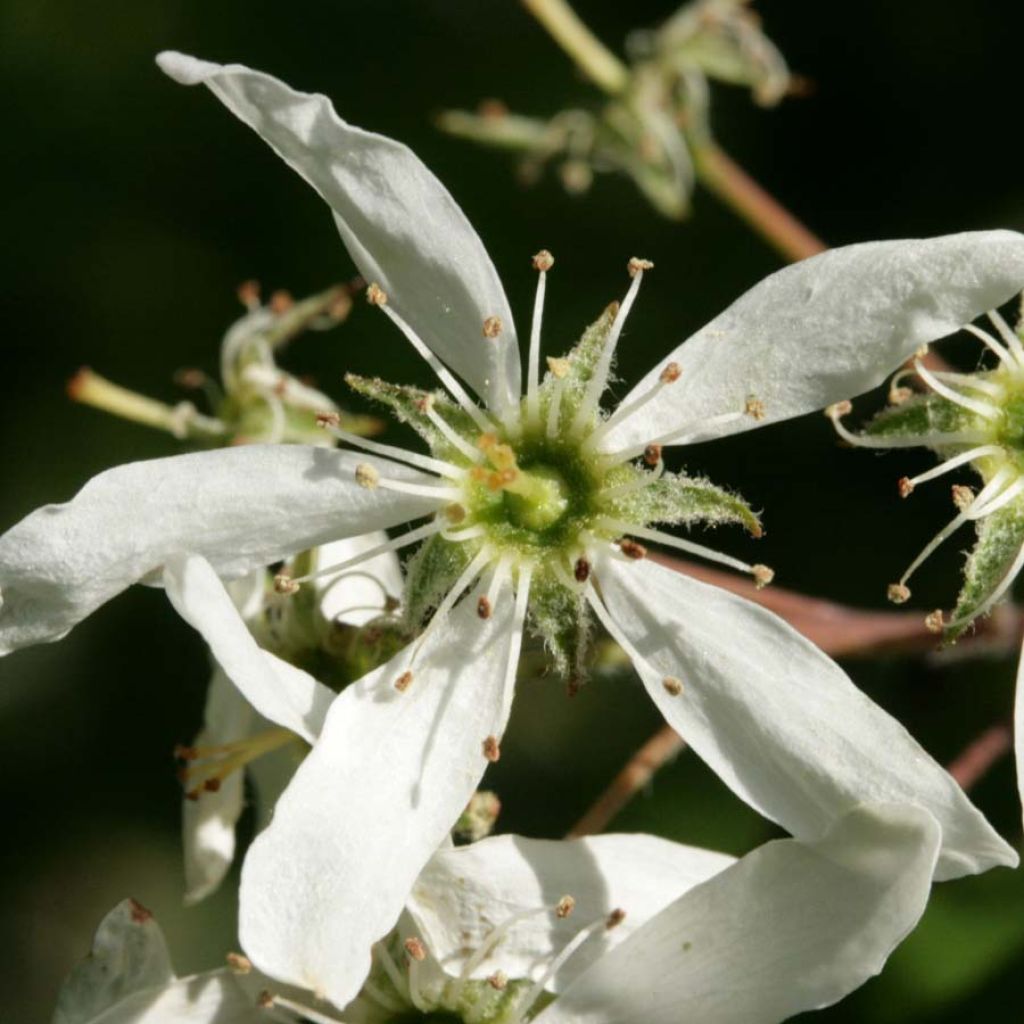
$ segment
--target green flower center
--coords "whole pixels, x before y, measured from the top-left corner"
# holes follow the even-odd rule
[[[538,465],[527,471],[520,471],[515,481],[504,488],[504,503],[510,522],[517,527],[538,532],[544,531],[555,525],[565,516],[570,504],[570,491],[562,474],[552,466]]]

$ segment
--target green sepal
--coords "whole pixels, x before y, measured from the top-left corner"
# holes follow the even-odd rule
[[[763,532],[758,515],[741,497],[715,485],[707,479],[667,473],[643,488],[632,492],[613,502],[611,514],[618,518],[643,524],[656,523],[691,525],[702,523],[707,525],[738,524],[744,526],[752,535],[759,537]]]
[[[863,433],[867,437],[919,438],[924,445],[928,436],[940,433],[950,433],[968,429],[975,425],[977,417],[965,409],[934,393],[914,395],[900,404],[887,407],[876,415],[865,427]]]
[[[453,428],[459,436],[469,439],[477,438],[481,430],[468,414],[441,391],[429,391],[411,386],[393,384],[377,378],[367,378],[350,373],[345,376],[346,383],[359,394],[388,407],[399,421],[408,425],[427,443],[435,457],[462,465],[466,463],[466,456],[452,445],[436,427],[423,410],[424,402],[430,402],[435,413]]]
[[[587,603],[581,594],[571,589],[549,573],[537,573],[532,584],[530,596],[530,627],[544,642],[546,651],[556,671],[573,685],[578,685],[585,680],[592,627],[591,617]]]
[[[944,641],[953,642],[967,630],[978,615],[980,607],[1003,582],[1024,545],[1024,500],[1019,499],[979,520],[977,524],[977,542],[964,567],[964,581],[951,621],[960,622],[958,626],[944,630]]]
[[[406,576],[404,616],[407,626],[414,631],[426,624],[431,613],[450,590],[469,561],[470,557],[466,550],[467,544],[450,542],[436,534],[423,543],[406,565]]]
[[[618,302],[609,305],[597,320],[585,329],[579,341],[567,356],[568,369],[561,381],[551,372],[547,372],[539,389],[540,408],[544,419],[556,386],[562,385],[561,418],[562,423],[570,422],[577,412],[596,369],[602,351],[618,310]]]

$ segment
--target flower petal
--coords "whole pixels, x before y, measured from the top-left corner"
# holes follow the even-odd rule
[[[702,1024],[775,1024],[799,1012],[831,1005],[880,971],[891,951],[914,927],[925,909],[939,841],[939,828],[929,814],[916,808],[889,806],[859,808],[835,824],[824,839],[805,845],[793,839],[770,842],[690,891],[585,972],[535,1020],[539,1024],[665,1024],[692,1021]]]
[[[163,577],[168,596],[175,608],[206,640],[216,661],[253,707],[267,719],[297,734],[311,744],[315,743],[336,694],[308,674],[259,647],[243,621],[220,579],[206,560],[198,555],[176,555],[167,560]]]
[[[518,399],[520,384],[519,352],[511,313],[499,279],[481,241],[448,191],[407,147],[388,138],[351,126],[338,117],[326,96],[297,92],[273,77],[236,64],[223,66],[170,51],[158,55],[157,64],[173,79],[185,85],[205,84],[237,117],[256,131],[330,206],[347,249],[363,277],[382,286],[391,305],[441,360],[463,377],[491,407],[499,411]],[[483,322],[494,315],[504,327],[497,339],[484,337]]]
[[[862,801],[906,803],[926,807],[943,828],[943,847],[937,877],[941,880],[1017,863],[1017,855],[995,832],[947,772],[929,756],[897,721],[860,692],[838,665],[775,614],[739,597],[647,561],[628,563],[609,561],[600,571],[600,588],[615,626],[643,659],[635,667],[665,718],[737,795],[800,839],[814,840],[840,816]],[[666,676],[683,681],[683,692],[674,696],[664,686]]]
[[[370,946],[393,927],[418,874],[466,806],[487,765],[482,749],[486,736],[500,737],[505,723],[504,676],[513,630],[513,602],[507,582],[499,593],[491,619],[481,621],[476,612],[477,594],[467,595],[446,620],[427,633],[415,658],[411,685],[402,693],[394,685],[409,666],[410,649],[342,691],[329,711],[320,739],[279,801],[271,824],[254,842],[242,868],[240,940],[252,961],[270,976],[323,993],[340,1007],[353,999],[370,967]]]
[[[565,841],[538,840],[502,835],[435,854],[418,879],[407,907],[427,948],[449,974],[457,977],[466,961],[494,928],[518,913],[553,906],[564,894],[574,897],[575,908],[569,917],[538,913],[517,922],[471,976],[483,979],[499,968],[512,978],[540,977],[549,962],[581,928],[619,908],[627,910],[622,924],[585,944],[561,969],[548,987],[557,992],[606,951],[616,945],[688,889],[730,866],[736,858],[650,836],[612,834]]]
[[[244,772],[235,770],[222,780],[219,790],[201,793],[199,799],[182,799],[182,822],[186,892],[185,900],[188,905],[198,902],[217,889],[230,867],[235,853],[235,828],[244,806]],[[258,718],[249,702],[235,686],[220,667],[216,665],[209,684],[203,728],[194,741],[194,746],[202,747],[232,743],[245,738],[251,733]]]
[[[1018,790],[1022,805],[1024,808],[1024,649],[1022,649],[1018,664],[1014,708],[1014,726],[1015,762]]]
[[[865,243],[832,250],[780,270],[759,283],[652,370],[623,401],[623,405],[653,387],[667,362],[677,362],[683,371],[679,380],[610,431],[600,444],[605,452],[629,448],[714,416],[742,410],[751,395],[764,403],[764,423],[795,417],[857,395],[879,384],[921,345],[945,337],[988,310],[1001,305],[1024,288],[1024,236],[1008,230],[964,233],[929,239]],[[694,432],[704,439],[737,433],[759,425],[750,415],[702,431],[696,426]]]
[[[205,556],[222,576],[237,576],[328,540],[385,528],[426,514],[439,503],[434,498],[360,487],[353,479],[356,465],[369,462],[388,478],[430,483],[434,479],[393,463],[360,454],[299,445],[251,445],[126,464],[94,476],[69,503],[40,507],[0,537],[0,655],[29,644],[60,639],[77,623],[129,585],[159,571],[170,555],[188,550]]]
[[[392,550],[371,558],[344,573],[319,577],[316,582],[321,595],[320,611],[324,618],[357,627],[364,625],[382,613],[388,597],[400,599],[403,587],[403,579],[399,559]],[[316,567],[318,571],[343,562],[387,541],[387,535],[380,530],[320,546],[316,553]]]
[[[173,978],[171,962],[162,932],[149,911],[133,900],[124,900],[105,916],[95,933],[89,956],[72,970],[61,987],[52,1024],[84,1024],[97,1018],[106,1010],[135,993],[165,987]]]

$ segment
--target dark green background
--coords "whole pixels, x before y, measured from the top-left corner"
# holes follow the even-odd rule
[[[500,95],[514,108],[542,114],[592,97],[555,46],[513,0],[386,0],[355,2],[1,0],[0,15],[5,152],[0,207],[3,230],[3,526],[46,501],[64,499],[106,465],[175,451],[174,442],[67,402],[63,382],[82,363],[143,391],[176,399],[169,374],[181,365],[215,368],[220,333],[237,314],[233,287],[248,276],[303,294],[353,273],[327,212],[309,189],[204,92],[183,89],[158,74],[151,57],[166,46],[263,68],[302,88],[327,92],[345,118],[409,142],[453,192],[486,242],[523,326],[535,281],[527,258],[543,245],[557,254],[545,326],[548,351],[566,348],[584,323],[623,290],[625,259],[638,254],[656,261],[621,348],[621,372],[628,382],[781,261],[707,194],[698,194],[691,222],[660,221],[626,181],[602,177],[588,197],[570,200],[550,181],[525,192],[502,157],[436,135],[429,119],[438,109]],[[47,1020],[59,978],[83,952],[102,913],[127,894],[152,906],[167,929],[181,973],[219,962],[235,927],[227,892],[187,912],[180,903],[179,794],[169,751],[196,728],[207,675],[206,652],[157,591],[137,588],[105,607],[58,645],[21,652],[0,666],[0,1016],[15,1023]],[[817,87],[813,97],[761,112],[739,90],[716,91],[715,124],[722,144],[831,243],[1024,224],[1019,113],[1019,48],[1024,16],[1000,0],[865,0],[856,4],[766,1],[760,6],[772,36]],[[919,453],[881,457],[838,450],[823,418],[814,417],[688,452],[689,466],[741,491],[764,511],[769,536],[757,547],[721,532],[716,544],[776,565],[780,584],[880,608],[884,587],[951,512],[944,484],[900,504],[893,481],[929,460]],[[1024,955],[1024,879],[1000,871],[939,888],[924,923],[876,981],[820,1021],[959,1021],[1018,1018]],[[567,826],[660,719],[636,681],[597,682],[570,704],[554,683],[524,683],[502,761],[492,780],[506,802],[502,828],[553,837]],[[1010,712],[1013,661],[1006,658],[950,666],[897,660],[849,665],[857,681],[908,725],[936,757],[946,761],[982,728]],[[690,756],[683,756],[616,824],[740,852],[774,834]],[[344,369],[426,381],[425,372],[384,319],[361,307],[346,326],[295,345],[289,363],[340,398]],[[670,2],[579,2],[579,9],[610,44],[672,11]],[[977,789],[975,798],[1005,835],[1019,843],[1020,818],[1010,765],[1004,761]],[[951,603],[966,535],[931,560],[914,590],[923,609]]]

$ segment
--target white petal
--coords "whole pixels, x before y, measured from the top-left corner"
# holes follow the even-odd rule
[[[173,606],[206,640],[216,661],[253,707],[267,719],[297,734],[311,744],[316,741],[335,694],[307,673],[259,647],[232,602],[223,584],[207,561],[198,555],[175,555],[168,560],[164,569],[164,584]]]
[[[647,689],[669,723],[742,799],[801,839],[814,840],[842,814],[863,801],[908,803],[929,809],[944,830],[938,877],[944,879],[1017,863],[1017,854],[1000,838],[951,777],[917,743],[900,724],[858,690],[838,665],[775,614],[739,597],[647,561],[630,563],[610,562],[600,570],[600,586],[614,621],[648,664],[637,666]],[[685,689],[672,697],[662,685],[666,675],[681,679]]]
[[[230,867],[235,853],[235,828],[244,806],[244,773],[236,770],[222,780],[220,787],[216,792],[203,792],[198,800],[182,799],[182,822],[186,892],[185,899],[188,904],[196,903],[217,889]],[[209,683],[203,727],[192,745],[199,747],[232,743],[244,738],[254,731],[254,722],[261,721],[248,701],[217,665]]]
[[[354,472],[358,463],[371,463],[387,478],[428,482],[433,478],[366,455],[301,445],[251,445],[126,464],[95,476],[69,503],[38,508],[0,538],[0,655],[32,643],[59,639],[95,609],[133,583],[159,571],[170,555],[188,550],[205,556],[223,576],[238,576],[293,553],[338,538],[388,527],[425,514],[438,503],[432,499],[382,489],[368,490],[355,483]]]
[[[492,617],[484,622],[476,614],[477,595],[469,594],[445,621],[428,634],[415,661],[412,685],[402,694],[393,685],[409,663],[409,649],[342,691],[333,704],[319,740],[279,802],[271,825],[253,844],[242,868],[240,931],[243,948],[259,968],[274,977],[323,993],[340,1007],[354,998],[370,966],[370,946],[393,927],[420,870],[448,833],[474,791],[487,764],[481,749],[487,735],[500,736],[504,728],[503,687],[513,608],[507,583],[499,594]]]
[[[677,1024],[775,1024],[797,1013],[830,1005],[879,972],[893,949],[917,923],[926,906],[940,832],[930,815],[917,809],[891,806],[859,809],[837,824],[822,841],[804,845],[792,839],[768,843],[705,883],[691,890],[587,971],[536,1020],[538,1024]]]
[[[650,390],[667,362],[674,361],[682,367],[682,378],[612,430],[600,445],[605,452],[640,445],[692,422],[742,409],[751,394],[765,403],[765,423],[797,416],[857,395],[879,384],[919,346],[951,334],[983,313],[1002,304],[1024,288],[1024,236],[1008,230],[966,233],[929,239],[867,243],[835,249],[783,269],[763,280],[656,366],[622,402]],[[736,433],[759,425],[752,417],[743,416],[700,435],[714,437]]]
[[[353,626],[362,626],[383,612],[386,597],[400,599],[403,591],[403,579],[399,560],[395,552],[386,552],[359,564],[347,572],[318,578],[316,582],[321,594],[321,613],[327,619]],[[318,570],[338,564],[387,541],[387,535],[379,531],[324,545],[316,550],[316,566]]]
[[[571,916],[560,919],[553,913],[536,914],[515,924],[472,976],[483,978],[501,968],[510,978],[540,977],[549,961],[583,927],[619,908],[627,910],[623,924],[587,942],[557,974],[548,988],[558,992],[604,952],[619,943],[684,892],[734,863],[734,857],[645,835],[609,834],[568,841],[535,840],[516,836],[498,836],[466,846],[439,852],[432,858],[417,881],[407,907],[427,948],[449,974],[458,976],[466,960],[493,929],[517,913],[552,905],[566,894],[576,899]]]
[[[61,987],[52,1024],[84,1024],[97,1018],[104,1011],[137,992],[162,988],[173,979],[173,971],[163,934],[149,912],[134,900],[124,900],[106,915],[95,933],[89,956],[73,969]]]
[[[1014,712],[1014,727],[1015,761],[1018,790],[1022,805],[1024,808],[1024,649],[1022,649],[1017,670]]]
[[[297,92],[275,78],[237,64],[222,66],[168,51],[157,58],[160,68],[181,84],[205,84],[241,120],[252,128],[328,202],[353,261],[367,282],[378,282],[388,295],[388,301],[442,361],[464,378],[491,407],[501,410],[519,397],[520,376],[519,355],[512,318],[501,283],[480,239],[448,191],[407,147],[390,139],[349,125],[338,117],[326,96]],[[496,340],[483,337],[483,323],[490,315],[500,317],[504,329]]]

